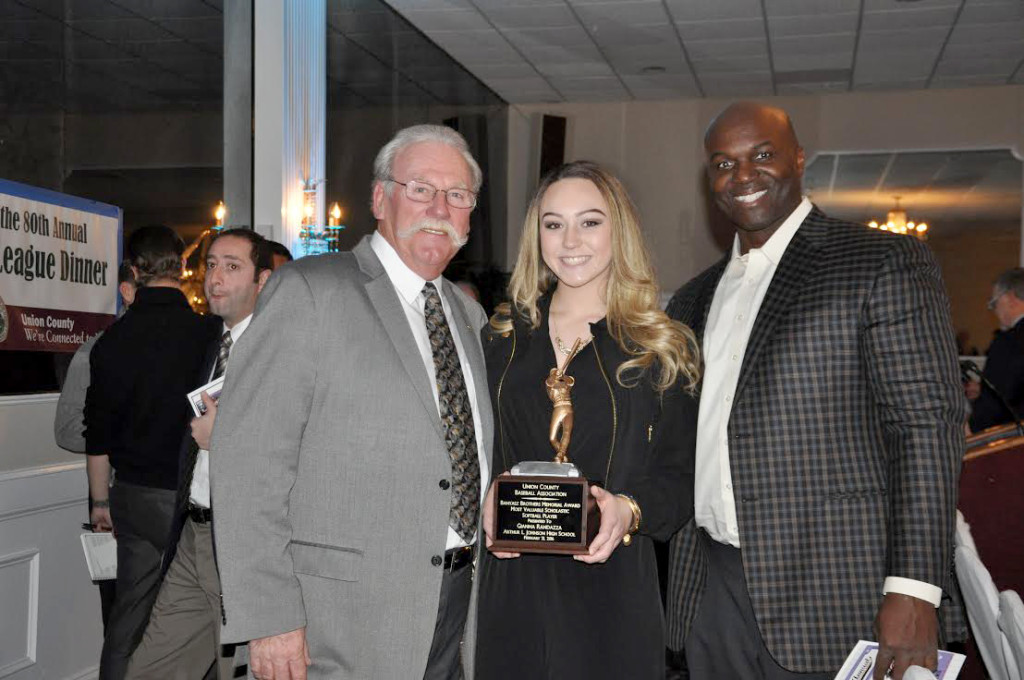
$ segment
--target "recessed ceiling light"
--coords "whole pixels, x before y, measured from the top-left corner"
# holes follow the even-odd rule
[[[654,65],[652,66],[646,66],[641,69],[641,74],[647,75],[664,73],[667,69],[663,66]]]

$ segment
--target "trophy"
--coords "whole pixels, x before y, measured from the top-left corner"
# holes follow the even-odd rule
[[[544,384],[553,405],[549,436],[555,454],[554,461],[523,461],[513,467],[509,476],[495,478],[493,495],[495,526],[494,540],[489,549],[495,551],[558,554],[582,554],[588,552],[588,547],[599,529],[600,510],[589,492],[589,484],[575,465],[569,462],[568,452],[573,426],[573,409],[570,393],[575,378],[564,373],[582,346],[578,337],[562,368],[552,368]]]

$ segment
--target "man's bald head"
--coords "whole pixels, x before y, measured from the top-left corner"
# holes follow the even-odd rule
[[[787,131],[794,146],[800,146],[790,117],[783,109],[751,101],[742,101],[731,104],[718,114],[707,127],[704,138],[706,148],[713,133],[718,126],[729,126],[743,123],[750,120],[755,119],[766,122],[771,122]]]

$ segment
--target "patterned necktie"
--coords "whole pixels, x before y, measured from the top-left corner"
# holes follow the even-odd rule
[[[230,352],[231,347],[233,342],[229,330],[223,334],[221,341],[213,377],[214,380],[224,375]]]
[[[480,472],[471,405],[453,337],[446,320],[438,292],[433,284],[428,281],[422,291],[425,301],[425,320],[433,356],[441,419],[445,433],[445,438],[451,461],[453,484],[450,517],[450,525],[466,543],[473,543],[476,534],[480,495]]]
[[[190,498],[191,484],[194,474],[199,448],[194,439],[190,435],[188,444],[189,448],[189,456],[187,461],[183,484],[179,487],[175,506],[180,509],[185,508]],[[225,331],[221,340],[214,372],[211,381],[223,376],[226,369],[231,347],[233,342],[229,331]]]

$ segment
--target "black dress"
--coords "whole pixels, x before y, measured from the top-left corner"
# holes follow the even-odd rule
[[[566,372],[573,377],[574,428],[568,455],[590,482],[602,482],[611,492],[631,494],[642,507],[643,523],[631,546],[620,545],[605,564],[587,565],[567,556],[525,555],[502,561],[486,553],[480,573],[477,679],[664,678],[663,616],[652,536],[664,541],[692,516],[696,401],[678,389],[669,390],[662,399],[644,377],[636,387],[624,388],[616,381],[615,370],[627,358],[610,336],[603,321],[590,326],[595,339],[575,357]],[[510,334],[485,333],[484,344],[496,426],[492,468],[496,476],[521,460],[552,460],[554,452],[547,439],[552,407],[542,384],[556,361],[547,331],[547,300],[542,300],[543,322],[535,331],[518,322]]]

